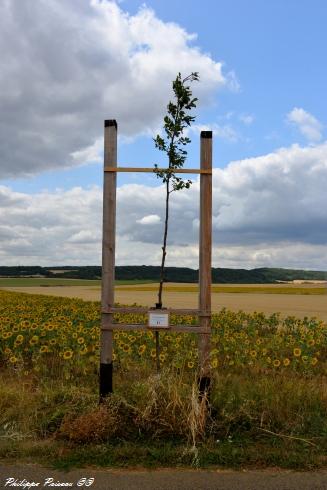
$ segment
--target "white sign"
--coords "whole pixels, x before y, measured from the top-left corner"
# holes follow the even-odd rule
[[[149,310],[148,317],[149,315],[148,321],[149,319],[148,326],[154,328],[169,328],[169,313],[150,311]]]

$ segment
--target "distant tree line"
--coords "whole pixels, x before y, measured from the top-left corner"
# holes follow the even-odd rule
[[[323,271],[311,271],[276,268],[261,268],[249,270],[243,269],[212,268],[212,279],[213,283],[231,283],[238,284],[251,283],[275,283],[279,281],[290,281],[298,279],[305,280],[327,280],[327,272]],[[37,276],[63,278],[88,279],[101,279],[101,266],[58,266],[52,267],[30,266],[0,266],[0,276],[7,277]],[[148,280],[159,281],[160,275],[160,266],[143,266],[116,266],[115,275],[117,280]],[[194,283],[198,282],[198,270],[180,267],[167,267],[165,270],[165,281],[170,282],[177,282]]]

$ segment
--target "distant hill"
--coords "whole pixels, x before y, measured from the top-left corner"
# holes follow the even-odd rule
[[[256,284],[261,283],[276,283],[282,281],[305,280],[327,280],[327,272],[277,268],[238,269],[218,268],[212,268],[212,282],[224,284],[231,283],[237,284],[251,283]],[[5,277],[48,277],[84,279],[101,279],[101,266],[59,266],[51,267],[29,266],[20,266],[12,267],[0,266],[0,276]],[[117,280],[151,280],[155,281],[159,280],[160,266],[143,266],[117,266],[115,275]],[[171,282],[183,282],[196,283],[198,280],[198,270],[180,267],[166,267],[166,281]]]

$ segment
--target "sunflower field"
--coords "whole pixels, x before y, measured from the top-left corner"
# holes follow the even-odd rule
[[[97,372],[99,360],[100,306],[98,302],[85,302],[81,300],[15,293],[0,291],[0,360],[2,368],[7,368],[26,376],[37,374],[45,376],[62,376],[66,379],[82,375],[93,375]],[[327,328],[325,323],[315,318],[298,319],[292,316],[282,320],[277,313],[267,318],[262,312],[252,314],[224,310],[212,316],[212,345],[210,362],[212,370],[222,372],[243,372],[248,369],[266,373],[272,372],[291,371],[306,374],[327,374]],[[114,363],[116,370],[128,370],[130,366],[146,366],[155,368],[155,353],[154,332],[145,329],[144,331],[114,331]],[[196,371],[198,364],[197,334],[172,333],[168,331],[160,333],[161,343],[160,360],[162,367],[168,366],[179,371]],[[131,323],[146,323],[146,316],[131,314],[120,314],[115,317],[116,322]],[[197,319],[190,316],[172,316],[172,323],[195,324]]]

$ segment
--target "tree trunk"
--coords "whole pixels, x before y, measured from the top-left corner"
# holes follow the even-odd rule
[[[162,257],[160,273],[160,281],[158,295],[158,303],[156,304],[157,308],[161,308],[162,306],[162,295],[164,279],[164,273],[166,254],[167,238],[168,230],[169,208],[169,198],[170,194],[169,187],[169,177],[166,183],[166,199],[165,220],[164,237],[163,241],[162,252]]]
[[[164,271],[166,255],[167,238],[168,230],[169,208],[169,198],[170,194],[169,189],[169,177],[166,183],[166,199],[165,220],[164,237],[163,241],[162,252],[162,257],[160,273],[160,279],[158,295],[158,301],[156,305],[157,310],[162,308],[162,297],[164,278]],[[160,349],[159,332],[157,331],[155,332],[156,350],[156,362],[157,372],[160,373]]]

